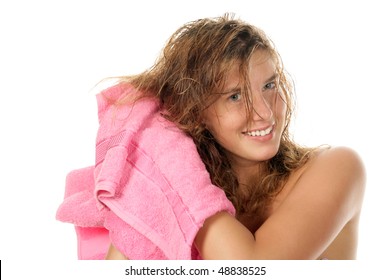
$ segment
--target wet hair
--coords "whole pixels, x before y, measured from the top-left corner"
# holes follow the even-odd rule
[[[221,17],[201,19],[187,23],[181,27],[171,36],[161,54],[153,66],[141,74],[121,78],[119,83],[128,83],[135,87],[146,96],[158,98],[164,110],[166,118],[179,126],[185,133],[193,138],[199,153],[209,172],[213,183],[223,189],[236,208],[237,216],[254,215],[260,216],[266,210],[271,200],[282,188],[291,172],[303,166],[308,159],[312,150],[298,145],[292,141],[289,132],[290,120],[293,112],[294,98],[293,85],[283,66],[282,61],[272,42],[261,29],[235,18],[230,14],[226,14]],[[215,101],[224,85],[226,74],[232,66],[238,63],[241,80],[242,93],[245,101],[248,120],[253,112],[249,94],[248,63],[253,53],[258,50],[262,51],[272,59],[275,65],[278,78],[277,87],[282,98],[286,105],[286,119],[279,150],[275,156],[264,162],[259,163],[259,175],[251,180],[250,193],[245,195],[238,191],[239,183],[227,154],[206,128],[202,119],[202,112]],[[126,97],[120,101],[126,103]]]

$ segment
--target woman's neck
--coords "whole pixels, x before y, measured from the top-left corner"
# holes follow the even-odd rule
[[[241,189],[241,185],[243,188],[248,187],[249,187],[255,178],[260,178],[262,173],[264,172],[265,167],[265,163],[263,163],[259,162],[252,165],[243,165],[233,164],[232,167],[237,176],[238,181]]]

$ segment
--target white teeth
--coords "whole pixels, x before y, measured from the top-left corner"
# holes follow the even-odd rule
[[[265,130],[258,130],[245,133],[247,134],[247,135],[255,137],[256,136],[264,136],[269,134],[272,130],[272,126],[267,129]]]

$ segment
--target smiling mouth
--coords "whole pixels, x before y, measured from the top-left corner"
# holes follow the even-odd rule
[[[264,130],[256,130],[245,132],[243,133],[246,135],[253,137],[261,136],[265,136],[269,134],[270,134],[273,129],[274,126],[273,125],[268,128]]]

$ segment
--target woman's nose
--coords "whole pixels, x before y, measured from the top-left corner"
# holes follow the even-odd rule
[[[271,102],[266,100],[262,94],[261,93],[259,94],[254,94],[256,95],[252,97],[253,119],[269,120],[273,118],[272,104]]]

